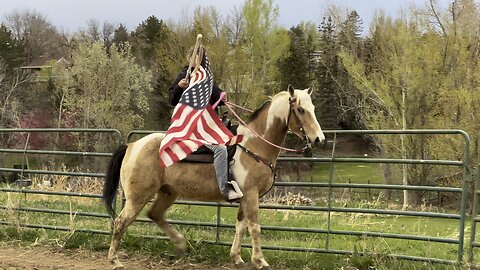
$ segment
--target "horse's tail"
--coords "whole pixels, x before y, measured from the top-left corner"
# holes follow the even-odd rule
[[[107,211],[113,219],[117,216],[113,207],[113,204],[118,187],[119,186],[120,172],[121,165],[126,153],[128,146],[122,143],[115,151],[109,163],[104,184],[103,193],[103,198]]]

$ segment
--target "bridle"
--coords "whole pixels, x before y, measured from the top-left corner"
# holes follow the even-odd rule
[[[306,149],[311,148],[312,148],[312,146],[306,133],[303,127],[303,125],[301,121],[299,116],[297,115],[297,111],[293,106],[296,102],[296,98],[294,97],[289,97],[289,101],[290,109],[289,114],[287,118],[287,129],[289,124],[291,115],[293,114],[296,117],[297,127],[300,131],[302,135],[305,145],[302,149],[295,151],[301,153],[305,152]]]
[[[295,149],[283,147],[269,141],[255,131],[244,121],[238,115],[232,108],[230,105],[234,103],[229,102],[225,102],[227,109],[237,118],[240,123],[248,129],[258,138],[270,145],[281,150],[297,153],[303,153],[307,149],[311,147],[308,137],[303,127],[303,125],[293,105],[297,102],[295,97],[289,97],[289,113],[286,121],[287,129],[289,129],[289,125],[292,114],[296,119],[297,127],[300,131],[304,140],[305,144],[303,148],[299,149]],[[265,158],[262,157],[242,145],[237,144],[238,147],[257,161],[264,164],[270,168],[275,177],[275,165]],[[239,107],[243,108],[243,107],[236,105],[231,106]]]

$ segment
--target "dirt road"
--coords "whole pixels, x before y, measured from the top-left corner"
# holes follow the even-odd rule
[[[26,247],[9,244],[0,244],[0,270],[18,270],[22,269],[35,270],[53,269],[58,270],[70,269],[82,270],[111,269],[110,265],[106,260],[106,252],[96,252],[88,250],[78,250],[80,249],[67,250],[60,248],[56,248],[41,246],[30,246]],[[196,270],[204,269],[215,270],[225,270],[234,269],[230,266],[218,266],[195,264],[182,261],[163,261],[158,258],[154,259],[144,256],[136,254],[124,254],[120,257],[128,270],[140,270],[149,269]]]

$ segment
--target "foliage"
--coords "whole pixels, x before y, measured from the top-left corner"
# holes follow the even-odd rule
[[[24,60],[24,45],[18,40],[14,38],[12,32],[2,23],[0,26],[0,60],[5,66],[5,71],[10,74],[12,73],[14,68],[22,64]]]
[[[305,25],[299,25],[295,27],[292,27],[289,31],[290,44],[286,55],[279,59],[280,89],[286,89],[290,83],[294,88],[301,89],[305,89],[311,86],[314,78],[310,61],[310,56],[314,51],[312,37],[306,33]]]
[[[114,127],[125,131],[136,128],[163,130],[168,127],[172,109],[168,102],[168,89],[177,74],[186,63],[186,54],[200,32],[203,36],[217,84],[229,94],[229,100],[250,108],[256,108],[269,96],[283,89],[289,84],[299,88],[315,85],[314,103],[323,128],[372,129],[453,128],[466,130],[472,139],[472,160],[478,157],[480,141],[480,84],[478,28],[475,19],[480,16],[477,2],[469,0],[453,1],[444,9],[433,0],[427,0],[425,7],[414,7],[397,18],[378,12],[369,24],[370,32],[364,31],[362,19],[356,11],[329,7],[319,25],[309,21],[286,29],[278,23],[279,11],[273,0],[249,0],[225,15],[212,6],[196,7],[192,16],[185,16],[177,23],[150,15],[131,32],[123,25],[89,20],[84,28],[72,34],[61,33],[40,13],[28,10],[16,11],[6,15],[0,26],[0,57],[3,64],[0,79],[0,126],[11,127],[24,123],[40,124],[36,116],[47,118],[41,126],[70,127]],[[398,158],[443,159],[462,159],[463,140],[451,137],[405,136],[399,140],[389,135],[377,138],[367,137],[383,155]],[[407,168],[409,184],[434,185],[438,179],[458,172],[450,170],[411,165]],[[62,56],[70,64],[50,70],[32,71],[49,79],[43,82],[25,80],[29,76],[13,71],[21,65],[36,63],[40,66],[57,61]]]
[[[50,22],[47,17],[38,12],[27,9],[19,11],[17,10],[5,16],[5,24],[12,33],[14,38],[22,43],[25,49],[25,58],[28,63],[42,57],[47,60],[51,58],[55,58],[60,56],[62,52],[61,47],[57,45],[61,43],[61,37],[54,26]]]
[[[148,111],[148,105],[145,94],[151,90],[150,81],[152,76],[149,71],[135,63],[128,44],[117,50],[116,45],[112,45],[108,53],[103,44],[98,43],[81,43],[73,55],[73,66],[65,70],[58,70],[60,77],[57,82],[56,91],[64,96],[64,110],[74,116],[78,127],[89,128],[117,128],[125,134],[130,130],[143,127],[143,114]]]

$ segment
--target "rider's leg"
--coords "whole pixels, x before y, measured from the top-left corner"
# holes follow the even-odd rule
[[[228,178],[228,158],[227,147],[223,145],[204,145],[208,148],[214,153],[214,163],[217,181],[221,192],[226,198],[231,199],[237,199],[243,196],[243,194],[231,189],[227,184]]]

